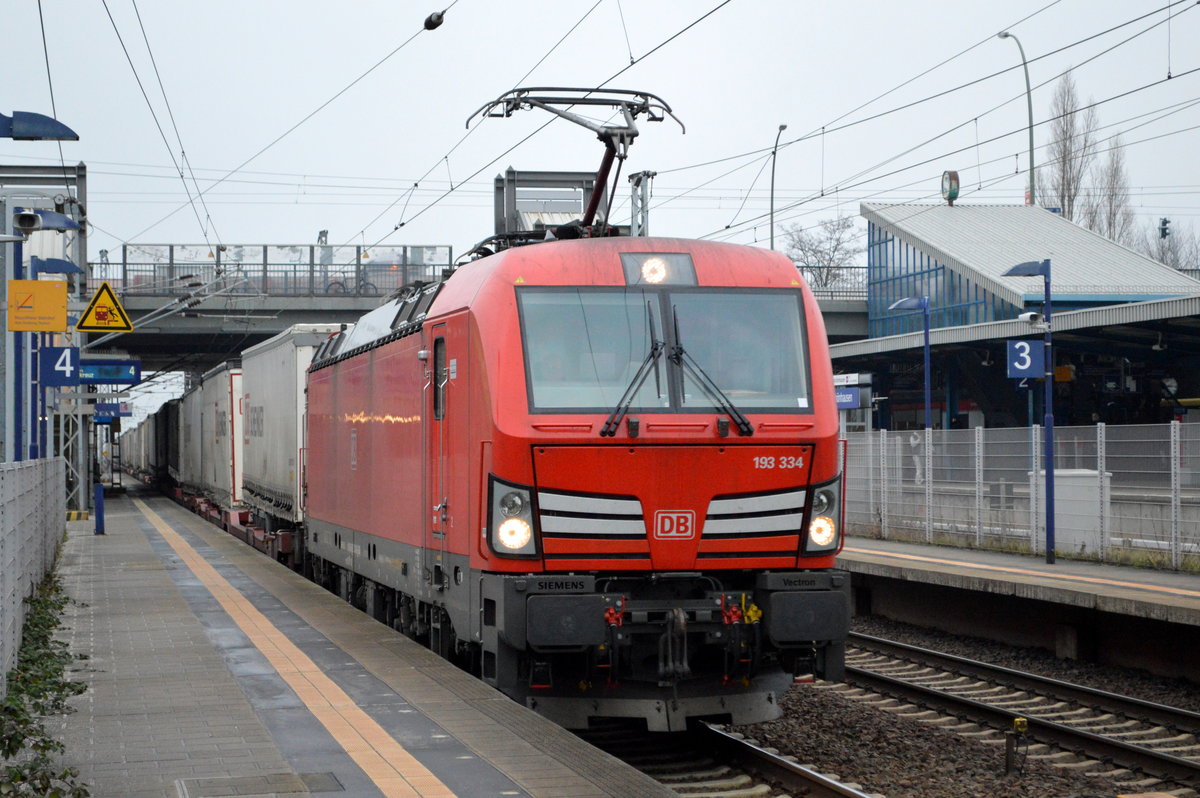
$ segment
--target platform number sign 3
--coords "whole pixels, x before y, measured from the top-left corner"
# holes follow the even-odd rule
[[[1007,376],[1014,379],[1039,378],[1044,376],[1044,348],[1041,341],[1019,340],[1009,340],[1007,344]]]
[[[80,349],[76,347],[44,347],[40,350],[39,371],[41,387],[62,387],[80,385],[80,380],[79,368],[80,364]]]

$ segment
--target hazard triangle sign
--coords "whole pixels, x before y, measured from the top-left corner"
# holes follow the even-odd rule
[[[104,282],[92,298],[87,308],[74,328],[82,332],[132,332],[134,328],[132,322],[108,283]]]

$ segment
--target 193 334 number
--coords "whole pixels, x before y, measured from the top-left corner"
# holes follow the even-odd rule
[[[757,469],[781,469],[804,468],[803,458],[799,456],[783,456],[779,457],[769,456],[758,456],[754,458],[754,467]]]

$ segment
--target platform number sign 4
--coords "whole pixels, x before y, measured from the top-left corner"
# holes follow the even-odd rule
[[[41,387],[62,387],[80,385],[80,349],[76,347],[44,347],[40,350],[39,371]]]
[[[1039,378],[1044,376],[1044,347],[1042,341],[1020,340],[1009,340],[1007,344],[1007,377],[1016,379]]]

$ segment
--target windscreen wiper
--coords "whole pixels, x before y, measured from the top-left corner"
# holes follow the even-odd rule
[[[676,343],[669,355],[669,359],[678,366],[694,380],[713,403],[715,408],[726,415],[734,422],[740,435],[751,436],[754,431],[751,423],[699,365],[691,357],[682,346],[676,308],[672,306],[672,317]]]
[[[657,363],[663,352],[665,345],[663,341],[658,340],[650,303],[647,302],[648,324],[651,341],[650,349],[616,406],[605,422],[600,432],[601,437],[613,437],[627,413],[635,397],[652,370],[658,375]]]

